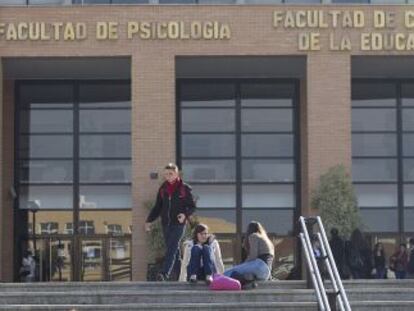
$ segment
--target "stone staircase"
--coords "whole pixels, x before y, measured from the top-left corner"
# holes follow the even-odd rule
[[[64,310],[68,311],[81,310],[178,310],[243,310],[256,310],[317,311],[318,308],[313,290],[306,289],[305,281],[274,281],[259,284],[258,289],[238,292],[213,292],[208,290],[205,285],[200,283],[195,285],[185,283],[167,282],[160,283],[156,282],[91,283],[0,283],[0,310]],[[345,288],[354,311],[414,311],[414,280],[359,280],[357,281],[344,281]]]

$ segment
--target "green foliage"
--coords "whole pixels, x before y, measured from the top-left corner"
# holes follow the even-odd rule
[[[338,229],[340,236],[348,239],[354,229],[360,227],[361,223],[358,206],[351,179],[344,166],[342,164],[334,167],[330,168],[328,172],[320,177],[320,183],[313,195],[311,204],[312,208],[318,209],[326,230],[328,233],[334,227]]]
[[[165,250],[165,246],[160,218],[152,223],[151,231],[146,233],[146,239],[148,252],[147,257],[149,263],[155,263],[159,261],[164,256]],[[143,204],[149,212],[154,205],[154,201],[148,201]]]

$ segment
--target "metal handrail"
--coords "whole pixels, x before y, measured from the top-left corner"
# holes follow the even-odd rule
[[[302,231],[299,235],[304,251],[310,276],[314,287],[320,311],[328,311],[335,310],[338,303],[340,311],[352,311],[339,274],[336,266],[323,224],[319,216],[306,218],[302,216],[299,219]],[[310,238],[306,220],[312,220],[317,222],[319,231],[316,236],[321,246],[321,251],[323,262],[326,268],[333,287],[333,293],[329,293],[333,299],[328,299],[328,293],[325,287],[317,262],[316,258]]]
[[[305,219],[302,215],[299,219],[302,229],[302,233],[300,233],[300,237],[307,261],[309,271],[314,287],[320,311],[331,311],[325,287],[323,283],[322,279],[313,250],[308,231],[305,221]]]
[[[335,290],[339,295],[339,299],[341,310],[348,311],[352,310],[350,306],[349,301],[347,296],[339,273],[337,268],[327,236],[321,219],[318,215],[316,218],[319,228],[320,232],[319,234],[322,251],[326,253],[327,262],[327,266],[329,265],[331,269],[330,274],[332,274],[331,280]]]

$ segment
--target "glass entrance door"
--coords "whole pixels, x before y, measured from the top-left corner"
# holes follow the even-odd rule
[[[34,250],[38,268],[37,281],[55,281],[80,280],[91,281],[112,280],[111,273],[116,275],[120,271],[111,272],[114,267],[121,266],[130,259],[131,215],[131,170],[130,81],[70,81],[21,81],[16,83],[17,92],[16,105],[15,161],[16,167],[15,187],[17,196],[16,211],[16,235],[15,245],[17,262],[21,262],[22,255],[27,249]],[[125,242],[112,242],[115,236]],[[16,279],[18,279],[18,267],[16,267]]]

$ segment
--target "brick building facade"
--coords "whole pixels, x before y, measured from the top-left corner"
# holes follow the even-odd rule
[[[246,81],[293,81],[297,87],[297,124],[295,156],[295,215],[316,213],[310,207],[311,194],[317,185],[319,176],[335,165],[343,164],[350,170],[352,166],[352,108],[351,87],[353,79],[361,78],[384,79],[411,79],[414,64],[411,50],[400,51],[395,47],[368,51],[361,48],[361,33],[410,33],[410,25],[404,23],[406,12],[414,8],[406,5],[378,6],[320,5],[316,6],[260,5],[255,6],[207,5],[190,6],[174,5],[159,6],[155,5],[133,6],[115,5],[111,6],[19,7],[0,7],[0,56],[2,61],[1,90],[2,96],[0,170],[1,182],[0,277],[2,281],[12,281],[16,270],[16,225],[20,224],[15,209],[20,208],[11,190],[17,186],[15,147],[18,128],[15,123],[17,97],[22,97],[16,89],[19,81],[45,81],[122,80],[130,82],[130,134],[131,139],[130,192],[132,198],[130,222],[132,280],[144,280],[147,272],[147,246],[143,226],[147,213],[143,203],[152,199],[161,179],[151,179],[150,174],[156,172],[160,173],[167,162],[176,161],[181,164],[182,145],[178,125],[180,108],[177,90],[181,80],[235,81],[237,85]],[[288,27],[274,25],[274,12],[307,12],[316,10],[329,19],[329,13],[335,10],[343,14],[358,11],[365,15],[364,27],[350,26],[347,19],[335,27],[329,22],[328,28],[296,25]],[[230,34],[222,39],[205,37],[200,39],[174,38],[175,27],[185,27],[190,32],[193,22],[205,23],[215,22],[228,27]],[[136,36],[128,37],[128,22],[177,23],[172,26],[164,24],[160,28],[172,27],[172,38],[143,38]],[[49,24],[57,22],[68,23],[84,23],[86,27],[86,38],[72,40],[70,29],[65,35],[62,27],[59,39],[55,38]],[[25,33],[25,23],[46,23],[50,31],[42,40]],[[395,14],[395,25],[374,26],[373,15],[376,10]],[[308,38],[308,33],[320,33],[320,46],[312,50],[300,45],[299,38]],[[115,23],[116,35],[104,34],[102,39],[96,39],[97,23]],[[348,37],[352,43],[352,50],[335,50],[329,36],[336,38]],[[236,211],[234,241],[240,243],[242,220]],[[399,227],[389,232],[398,236],[409,231]],[[292,228],[285,235],[294,238],[292,218]],[[8,28],[15,24],[18,35]],[[36,214],[41,221],[43,216],[40,212]],[[115,211],[109,218],[117,217]]]

